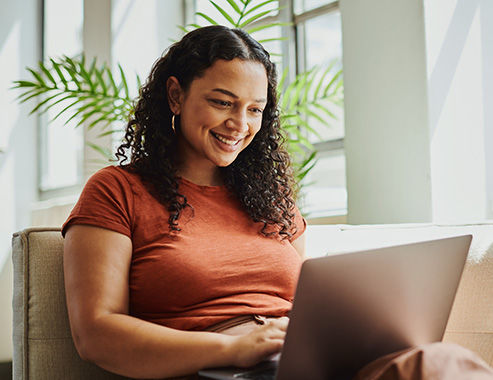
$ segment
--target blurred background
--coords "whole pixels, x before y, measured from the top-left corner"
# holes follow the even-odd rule
[[[273,55],[281,77],[286,72],[287,82],[294,80],[297,74],[332,64],[343,73],[343,104],[328,111],[332,114],[328,125],[314,117],[306,119],[317,133],[306,136],[317,155],[313,167],[304,178],[303,196],[300,202],[309,224],[337,224],[432,223],[436,224],[481,223],[493,219],[493,22],[493,2],[486,0],[339,0],[278,0],[268,5],[266,14],[253,25],[275,23],[279,26],[258,31],[255,35]],[[130,98],[137,96],[135,74],[144,80],[154,62],[172,42],[178,40],[185,32],[177,26],[208,23],[197,12],[222,17],[209,0],[0,0],[0,108],[2,119],[0,126],[0,360],[0,376],[8,376],[12,356],[11,337],[12,278],[10,241],[13,232],[32,226],[60,226],[72,208],[87,178],[99,168],[109,163],[90,144],[111,150],[118,144],[119,133],[100,137],[97,128],[77,127],[61,118],[49,122],[58,111],[55,107],[43,115],[29,114],[37,103],[35,98],[21,104],[16,99],[21,91],[11,89],[14,81],[31,77],[25,67],[36,68],[39,62],[50,58],[82,54],[108,64],[115,76],[119,76],[118,63],[129,77]],[[216,4],[235,14],[227,0],[215,0]],[[112,128],[122,129],[125,123],[121,123]]]

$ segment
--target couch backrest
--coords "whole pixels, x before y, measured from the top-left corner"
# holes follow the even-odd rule
[[[457,343],[476,352],[491,366],[493,366],[493,252],[489,252],[478,262],[472,261],[468,261],[464,270],[443,340],[445,341]]]
[[[81,359],[76,351],[71,334],[65,300],[63,269],[63,240],[59,228],[30,228],[13,235],[14,288],[13,301],[13,379],[31,379],[42,380],[63,379],[84,380],[123,379]]]

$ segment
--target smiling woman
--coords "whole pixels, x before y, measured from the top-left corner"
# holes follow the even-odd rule
[[[200,28],[188,34],[156,62],[140,95],[127,127],[124,142],[118,149],[119,165],[102,169],[88,181],[77,204],[63,227],[65,239],[64,264],[67,302],[72,333],[79,355],[106,369],[129,377],[150,378],[191,375],[203,368],[228,365],[249,366],[281,350],[304,248],[302,236],[306,225],[296,206],[289,157],[282,145],[276,97],[276,71],[267,52],[244,31],[218,26]],[[228,330],[241,324],[241,329]]]

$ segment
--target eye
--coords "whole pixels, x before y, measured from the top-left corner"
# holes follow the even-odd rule
[[[262,114],[263,113],[263,109],[255,107],[253,108],[251,108],[250,111],[254,113]]]
[[[215,105],[223,108],[227,108],[227,107],[231,106],[231,102],[222,100],[220,99],[210,99],[210,103],[211,102]]]

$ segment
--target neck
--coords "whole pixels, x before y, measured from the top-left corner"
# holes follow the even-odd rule
[[[219,186],[224,184],[219,167],[195,151],[186,141],[181,135],[178,135],[178,160],[177,173],[180,177],[184,178],[193,183],[203,186]]]
[[[198,185],[205,186],[219,186],[224,184],[219,168],[215,166],[211,167],[210,165],[199,165],[196,162],[193,167],[189,167],[186,165],[182,165],[178,170],[178,175],[183,178],[189,181]]]

